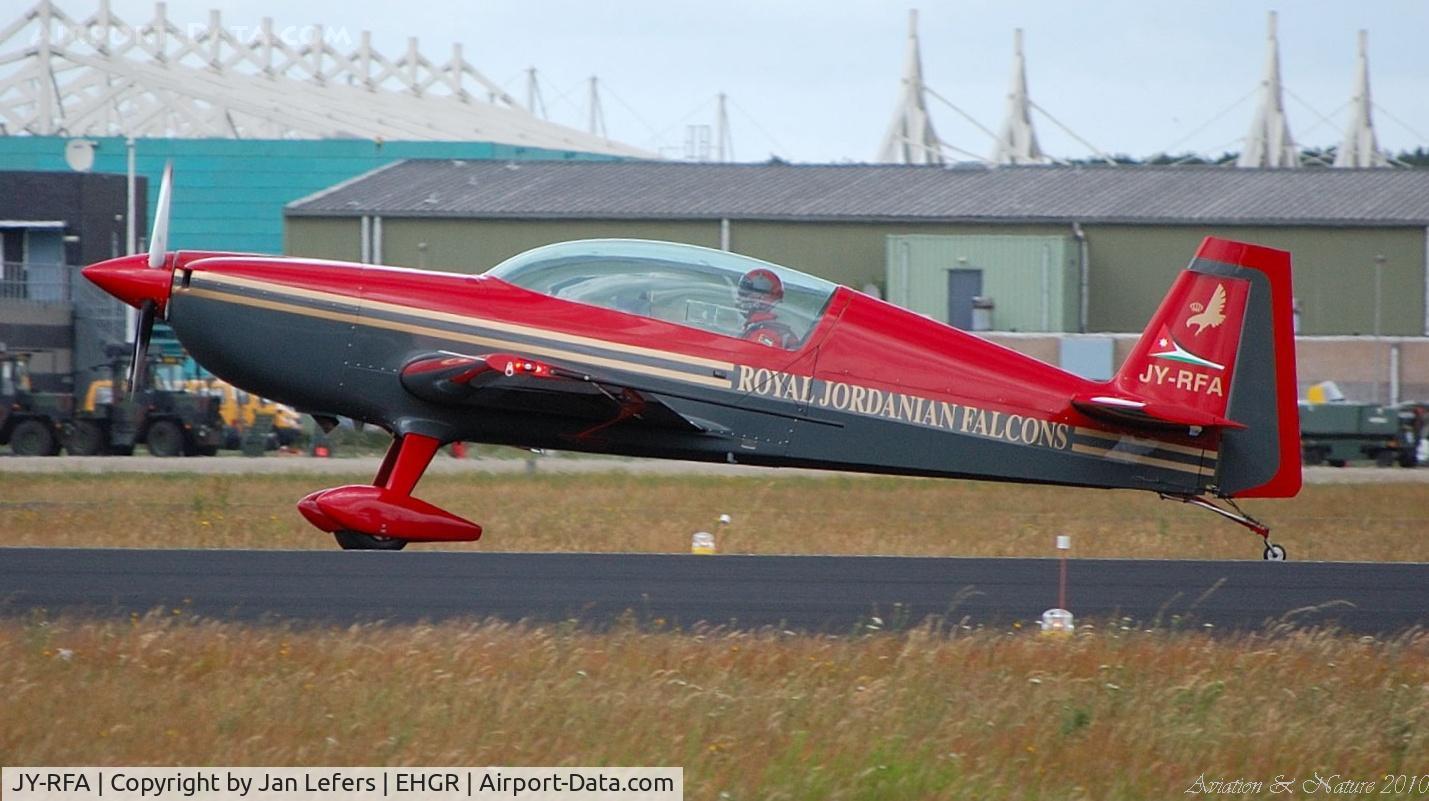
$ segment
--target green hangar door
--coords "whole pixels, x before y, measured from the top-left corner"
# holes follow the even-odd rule
[[[891,302],[962,329],[1037,332],[1077,331],[1080,306],[1078,251],[1072,238],[1052,235],[892,235],[886,239],[886,281]]]

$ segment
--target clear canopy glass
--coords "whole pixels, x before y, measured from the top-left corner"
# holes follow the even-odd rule
[[[644,240],[604,239],[558,243],[530,250],[493,267],[485,274],[539,293],[698,328],[731,337],[742,337],[748,323],[738,301],[739,279],[753,270],[766,269],[778,276],[783,286],[783,299],[771,308],[778,320],[794,332],[789,347],[797,347],[807,336],[823,312],[837,285],[775,264],[736,254],[691,245]]]

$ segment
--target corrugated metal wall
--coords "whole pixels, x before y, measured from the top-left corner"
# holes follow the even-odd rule
[[[1302,308],[1301,334],[1373,334],[1377,294],[1380,307],[1380,333],[1388,335],[1417,335],[1425,333],[1426,272],[1429,268],[1425,228],[1107,225],[1086,225],[1090,260],[1089,331],[1139,331],[1165,295],[1173,279],[1186,266],[1205,235],[1218,236],[1287,250],[1292,254],[1294,293]],[[1377,293],[1375,255],[1384,256]]]
[[[1140,332],[1204,236],[1211,234],[1289,249],[1295,262],[1295,293],[1303,308],[1301,334],[1350,334],[1373,332],[1375,255],[1385,256],[1381,279],[1381,331],[1387,335],[1422,335],[1425,331],[1426,272],[1429,268],[1425,228],[1342,228],[1085,224],[1088,247],[1088,332]],[[1049,224],[763,221],[732,220],[729,228],[731,249],[855,287],[892,278],[889,238],[1051,240],[1058,241],[1065,271],[1053,270],[1053,293],[1052,323],[1059,330],[1079,330],[1078,248],[1069,226]],[[384,218],[385,260],[392,264],[417,266],[421,258],[415,244],[425,241],[428,267],[480,272],[518,251],[548,242],[603,236],[668,239],[718,247],[720,220],[432,220]],[[346,218],[288,217],[288,253],[317,257],[358,259],[360,246],[358,217]],[[1003,329],[1032,330],[1041,323],[1041,251],[1021,273],[1029,282],[1003,287],[985,285],[996,301],[995,322]],[[942,319],[946,317],[946,283],[940,274],[935,285],[890,298]]]
[[[949,322],[948,277],[949,270],[979,270],[982,275],[982,295],[992,299],[991,330],[1024,331],[1075,331],[1078,325],[1079,291],[1077,279],[1077,250],[1070,237],[1048,236],[887,236],[887,281],[889,300],[944,322]]]

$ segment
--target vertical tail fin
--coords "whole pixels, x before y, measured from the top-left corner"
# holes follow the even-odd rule
[[[1115,378],[1117,389],[1150,401],[1202,412],[1215,417],[1226,417],[1250,291],[1250,279],[1196,271],[1194,261],[1191,268],[1180,274]]]
[[[1112,383],[1119,392],[1159,405],[1187,410],[1236,423],[1223,429],[1216,488],[1226,495],[1242,497],[1288,497],[1297,494],[1301,483],[1295,368],[1290,253],[1265,247],[1206,237],[1187,269],[1176,280]]]

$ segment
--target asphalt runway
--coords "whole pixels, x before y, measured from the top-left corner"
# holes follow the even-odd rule
[[[246,458],[234,455],[205,458],[164,458],[142,455],[123,457],[60,456],[41,458],[22,458],[0,453],[0,473],[48,474],[63,473],[102,474],[132,473],[245,475],[250,474],[375,475],[381,460],[379,456],[330,458],[270,455],[260,458]],[[844,478],[870,475],[794,468],[773,468],[742,465],[617,457],[550,454],[539,456],[455,459],[440,455],[428,469],[427,475],[446,474],[538,475],[547,474],[574,475],[621,473],[644,476],[713,476],[767,478]],[[1306,484],[1429,483],[1429,469],[1380,468],[1364,466],[1337,468],[1320,466],[1303,468]]]
[[[546,622],[572,620],[597,629],[628,616],[639,622],[686,627],[697,624],[844,633],[875,625],[888,629],[938,616],[956,624],[998,627],[1032,623],[1057,601],[1058,561],[1049,559],[1008,559],[647,554],[519,554],[507,553],[68,549],[0,548],[0,614],[19,617],[39,608],[50,614],[128,615],[163,608],[214,619],[339,624],[368,621],[409,622],[477,618]],[[1429,623],[1429,564],[1163,561],[1075,559],[1070,562],[1068,605],[1080,621],[1130,618],[1131,624],[1224,630],[1256,629],[1278,620],[1308,625],[1334,624],[1366,634],[1390,634]]]

